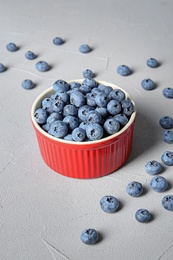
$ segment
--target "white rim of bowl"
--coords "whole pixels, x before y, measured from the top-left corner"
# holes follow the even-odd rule
[[[92,141],[85,141],[79,142],[73,141],[69,141],[59,138],[52,136],[42,129],[41,127],[36,121],[34,117],[34,114],[37,108],[38,103],[42,103],[40,102],[46,97],[50,97],[50,95],[56,91],[53,90],[53,86],[51,87],[50,87],[41,93],[35,100],[32,106],[31,111],[31,118],[34,125],[37,129],[40,132],[48,138],[49,138],[55,141],[68,144],[75,145],[88,145],[101,143],[112,139],[119,136],[129,128],[130,126],[134,121],[136,117],[136,106],[134,101],[128,93],[123,89],[115,84],[104,81],[96,80],[97,82],[98,83],[103,85],[112,87],[114,89],[119,89],[123,91],[125,93],[126,99],[129,99],[133,104],[134,108],[134,112],[132,113],[128,122],[121,130],[116,133],[111,135],[107,137],[102,138],[98,140]],[[71,82],[75,82],[82,83],[84,79],[77,79],[73,80],[66,81],[69,85]]]

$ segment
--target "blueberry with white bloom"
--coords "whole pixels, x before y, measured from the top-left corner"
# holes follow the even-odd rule
[[[117,133],[119,131],[120,127],[120,126],[119,122],[114,119],[115,118],[109,118],[111,119],[107,119],[104,123],[104,126],[103,126],[107,133],[111,135]]]
[[[62,112],[65,105],[63,101],[61,100],[54,100],[52,103],[52,107],[54,112]]]
[[[145,223],[149,221],[151,217],[151,216],[150,212],[146,209],[138,209],[135,214],[135,217],[137,221],[141,223]]]
[[[151,90],[155,89],[156,85],[153,80],[147,78],[147,79],[142,80],[141,85],[143,89],[147,90]]]
[[[108,103],[110,100],[107,94],[103,92],[99,92],[95,97],[95,101],[98,106],[102,107],[106,107]]]
[[[53,44],[57,45],[61,45],[65,42],[64,41],[61,37],[55,37],[53,40]]]
[[[45,61],[38,61],[36,64],[36,69],[40,72],[45,72],[49,70],[50,68],[49,64]]]
[[[148,67],[153,68],[155,68],[159,66],[159,62],[154,58],[149,58],[146,63]]]
[[[111,86],[106,86],[102,84],[99,84],[98,86],[98,90],[99,90],[104,93],[108,95],[110,94],[113,89]]]
[[[53,88],[55,92],[62,90],[64,91],[68,91],[69,90],[69,86],[67,82],[63,80],[60,79],[56,81],[53,83]]]
[[[86,121],[82,121],[79,126],[79,128],[83,128],[86,132],[86,128],[90,123]]]
[[[27,51],[25,54],[25,58],[29,60],[33,60],[33,59],[37,58],[37,57],[34,52],[30,51]]]
[[[152,178],[150,182],[150,186],[154,191],[158,192],[162,192],[166,190],[168,186],[168,182],[164,177],[160,176],[156,176]]]
[[[73,90],[73,89],[78,90],[81,85],[79,82],[76,82],[74,81],[70,83],[70,89]]]
[[[107,213],[112,213],[116,212],[119,207],[119,203],[120,204],[118,199],[113,196],[109,195],[102,197],[102,199],[100,201],[100,206],[103,211]]]
[[[46,123],[46,122],[48,115],[47,111],[42,108],[39,108],[35,111],[34,116],[34,117],[37,122],[37,123],[42,124]]]
[[[97,93],[94,93],[90,92],[92,93],[87,93],[86,96],[86,101],[87,105],[92,106],[96,106],[97,105],[95,100],[96,94]]]
[[[99,113],[100,113],[103,118],[106,118],[108,114],[107,108],[105,107],[100,107],[98,106],[94,109]]]
[[[90,228],[85,230],[81,233],[80,237],[81,241],[86,244],[88,245],[92,245],[96,243],[98,240],[99,236],[98,232],[94,229],[92,228]]]
[[[85,78],[92,79],[94,76],[93,72],[89,69],[87,69],[83,71],[83,77]]]
[[[128,100],[123,100],[121,103],[123,112],[126,116],[130,116],[134,111],[134,106],[131,100],[127,99]]]
[[[116,89],[112,90],[109,94],[109,98],[111,99],[114,99],[120,102],[124,100],[125,98],[125,94],[122,90],[118,89]]]
[[[171,151],[166,151],[162,154],[161,158],[162,162],[166,165],[169,166],[173,166],[173,152]]]
[[[98,123],[99,124],[103,122],[103,119],[100,113],[99,113],[95,110],[91,109],[90,112],[89,110],[86,116],[86,121],[92,123]]]
[[[162,201],[162,205],[166,210],[173,211],[173,195],[167,195],[163,197]]]
[[[86,84],[83,82],[79,88],[79,89],[84,95],[91,92],[91,86],[87,84]]]
[[[91,47],[87,44],[82,44],[81,46],[80,44],[79,51],[82,53],[89,53],[91,51]]]
[[[6,47],[8,51],[13,52],[17,51],[18,49],[18,48],[15,43],[10,42],[10,43],[7,44]]]
[[[85,98],[85,97],[80,91],[76,90],[74,90],[70,95],[70,103],[75,106],[79,108],[80,107],[84,105],[86,101]]]
[[[68,104],[64,106],[63,111],[63,116],[67,116],[70,115],[77,116],[78,114],[78,108],[73,105],[69,104]]]
[[[160,118],[159,123],[161,127],[165,129],[169,129],[173,128],[173,118],[169,116],[164,116]]]
[[[173,131],[171,130],[165,130],[162,135],[162,139],[167,143],[169,144],[173,144]]]
[[[115,100],[110,100],[107,105],[107,109],[108,111],[111,115],[115,115],[120,113],[122,109],[122,107],[119,101]]]
[[[68,134],[62,138],[65,140],[68,141],[74,141],[72,137],[72,134]]]
[[[26,80],[23,80],[21,84],[22,88],[29,90],[29,89],[33,89],[35,86],[32,80],[28,79],[24,79]]]
[[[50,126],[52,123],[58,120],[61,120],[62,122],[63,117],[61,116],[63,115],[57,112],[54,112],[52,113],[47,117],[46,124]]]
[[[93,141],[98,140],[102,138],[104,133],[102,126],[96,123],[89,123],[91,124],[87,125],[86,130],[86,134],[89,140]]]
[[[54,121],[51,125],[49,130],[48,133],[53,136],[58,138],[62,138],[67,135],[68,131],[68,127],[66,123],[59,120],[58,121]]]
[[[46,110],[49,114],[53,112],[52,101],[52,99],[50,98],[44,98],[42,101],[42,108]]]
[[[79,119],[83,121],[87,121],[87,117],[89,112],[94,109],[92,108],[94,107],[92,107],[88,105],[84,105],[80,107],[79,107],[78,111],[78,115]]]
[[[162,166],[159,162],[155,160],[150,160],[152,161],[148,161],[145,165],[145,171],[149,174],[151,175],[155,175],[161,172],[162,168]]]
[[[121,65],[117,67],[117,73],[122,76],[127,76],[131,74],[131,72],[130,68],[126,65]]]
[[[0,64],[0,73],[5,72],[7,68],[1,63]]]
[[[83,128],[77,127],[74,129],[73,128],[72,135],[72,139],[77,142],[81,142],[85,140],[86,134],[85,130]]]
[[[173,88],[167,87],[169,88],[164,88],[162,92],[163,96],[167,98],[172,99],[173,97]]]
[[[129,183],[126,187],[126,191],[130,196],[135,197],[139,197],[143,192],[143,187],[141,183],[136,181],[133,181]]]
[[[91,87],[92,88],[94,88],[98,86],[98,83],[95,79],[91,78],[92,79],[88,78],[85,78],[82,83]]]
[[[72,130],[79,126],[79,119],[76,117],[71,115],[67,115],[69,116],[64,117],[63,122],[65,122],[70,130]]]
[[[69,93],[68,95],[67,91],[63,90],[59,90],[52,96],[53,98],[53,100],[62,100],[66,105],[69,101]]]
[[[126,115],[122,113],[115,115],[114,118],[117,122],[118,121],[121,127],[125,126],[128,122],[128,119]]]

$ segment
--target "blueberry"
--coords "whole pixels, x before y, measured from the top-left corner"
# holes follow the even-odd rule
[[[149,221],[151,216],[149,211],[146,209],[138,209],[135,214],[135,217],[137,221],[141,223],[145,223]]]
[[[99,106],[95,108],[96,111],[100,114],[102,114],[100,115],[104,118],[106,118],[108,114],[107,108],[103,107],[99,107]]]
[[[88,78],[86,78],[83,80],[83,84],[86,85],[91,86],[89,87],[94,88],[98,86],[98,83],[95,79],[91,78],[92,79]]]
[[[68,91],[69,90],[69,86],[67,82],[63,80],[60,79],[56,81],[53,83],[53,88],[55,92],[62,90],[64,91]]]
[[[119,206],[119,201],[113,196],[104,196],[100,201],[100,206],[102,210],[108,213],[112,213],[116,212]]]
[[[79,88],[80,91],[84,94],[90,93],[91,91],[91,86],[87,84],[84,83],[83,82]]]
[[[7,68],[1,63],[0,64],[0,73],[5,72]]]
[[[157,161],[153,160],[152,160],[148,162],[147,162],[145,166],[145,170],[148,174],[153,175],[155,175],[161,172],[162,168],[161,164]]]
[[[87,113],[86,117],[86,121],[92,123],[99,123],[97,124],[102,123],[103,119],[100,113],[99,113],[95,110],[91,110]]]
[[[107,133],[111,135],[117,133],[119,131],[120,127],[120,125],[118,121],[117,121],[113,118],[109,119],[108,119],[104,122],[104,126],[103,126]]]
[[[168,182],[164,177],[160,176],[156,176],[152,178],[150,182],[150,186],[154,191],[158,192],[162,192],[166,190],[168,186]]]
[[[29,60],[32,60],[38,57],[31,51],[27,51],[25,54],[25,58]]]
[[[70,130],[72,130],[79,126],[79,119],[71,115],[67,115],[69,116],[64,117],[63,122],[65,122]]]
[[[83,71],[83,77],[85,78],[92,79],[94,76],[93,72],[89,69],[87,69]]]
[[[167,210],[173,211],[173,196],[171,195],[167,195],[163,197],[162,202],[162,206]]]
[[[153,80],[147,78],[147,79],[142,80],[141,85],[143,89],[148,90],[153,90],[156,86],[156,85]]]
[[[167,98],[172,99],[173,97],[173,88],[167,87],[169,88],[164,88],[162,92],[163,96]]]
[[[97,231],[94,229],[90,228],[85,230],[81,233],[80,237],[81,241],[86,244],[90,245],[94,244],[98,241],[99,235]]]
[[[96,93],[94,93],[90,92],[92,93],[87,93],[86,96],[86,101],[87,105],[92,106],[96,106],[96,100],[95,102]]]
[[[52,102],[52,107],[54,112],[62,112],[65,104],[64,103],[62,100],[56,100]]]
[[[17,51],[18,49],[15,43],[13,43],[11,42],[7,44],[6,47],[8,51],[13,52]]]
[[[63,139],[67,141],[73,141],[72,134],[67,134],[66,137],[65,135]]]
[[[86,121],[82,121],[79,126],[79,128],[83,128],[86,132],[86,128],[90,123]]]
[[[162,135],[162,139],[167,143],[169,144],[173,144],[173,131],[169,130],[165,130]]]
[[[49,114],[53,112],[52,101],[52,99],[50,98],[44,98],[42,101],[42,108],[48,112]]]
[[[95,99],[96,104],[101,107],[107,107],[108,102],[110,101],[108,95],[107,94],[103,92],[98,92],[100,93],[96,94]]]
[[[68,104],[64,106],[63,111],[63,115],[66,116],[70,115],[77,116],[78,114],[78,108],[73,105],[69,104]]]
[[[85,130],[83,128],[77,127],[72,131],[72,139],[77,142],[81,142],[85,140],[86,134]]]
[[[151,68],[155,68],[159,66],[159,65],[158,61],[154,58],[149,58],[146,63],[148,67],[149,66]]]
[[[53,136],[57,137],[58,138],[62,138],[67,135],[68,131],[68,127],[66,123],[59,120],[55,121],[52,123],[48,132],[50,134]]]
[[[73,82],[70,83],[70,89],[71,89],[74,90],[72,89],[79,90],[79,87],[82,85],[78,82],[73,81]]]
[[[173,118],[169,116],[163,116],[162,118],[161,116],[159,123],[161,127],[165,129],[169,129],[173,128]]]
[[[91,49],[89,45],[87,44],[82,44],[81,46],[80,44],[79,51],[82,53],[87,53],[91,51]]]
[[[101,139],[103,136],[104,131],[103,130],[102,126],[96,123],[89,123],[91,124],[87,125],[86,130],[86,134],[88,138],[88,139],[92,141]]]
[[[125,126],[128,122],[128,119],[126,115],[122,113],[120,114],[118,114],[114,116],[114,119],[119,122],[119,123],[121,127]]]
[[[46,122],[46,124],[41,125],[41,127],[44,131],[48,132],[50,128],[50,124],[49,126]]]
[[[70,102],[71,104],[77,106],[75,107],[80,107],[84,105],[85,103],[85,97],[80,91],[76,90],[75,90],[70,94]]]
[[[38,108],[35,112],[34,114],[35,120],[36,118],[37,123],[42,124],[46,123],[46,122],[48,115],[47,111],[42,108]]]
[[[36,63],[36,69],[41,72],[45,72],[49,70],[50,68],[49,64],[45,61],[40,61]]]
[[[79,119],[83,121],[87,121],[87,117],[89,112],[90,111],[94,109],[92,107],[87,105],[82,105],[84,106],[79,107],[78,111],[78,115]]]
[[[109,94],[109,98],[111,99],[114,99],[120,102],[124,100],[125,98],[125,94],[122,90],[118,89],[116,89],[112,90]]]
[[[112,87],[103,85],[104,84],[99,84],[98,86],[98,90],[99,90],[107,95],[111,94],[109,93],[114,89]]]
[[[121,102],[122,108],[123,113],[127,116],[130,116],[134,111],[134,106],[131,100],[127,99],[128,100],[124,100]]]
[[[122,76],[126,76],[131,74],[131,72],[130,68],[126,65],[121,65],[117,67],[117,73]]]
[[[57,112],[54,112],[52,113],[47,117],[46,124],[50,126],[52,123],[58,120],[61,120],[62,122],[63,117],[62,119],[62,114],[61,114]]]
[[[108,111],[111,115],[115,115],[120,113],[122,109],[120,102],[116,100],[110,100],[107,105],[107,109]]]
[[[53,96],[53,100],[62,100],[66,105],[69,101],[69,93],[68,95],[67,91],[63,90],[58,90]]]
[[[171,151],[166,151],[162,154],[161,158],[163,163],[168,166],[173,166],[173,152]]]
[[[143,188],[142,184],[136,181],[133,181],[129,183],[126,187],[126,191],[130,196],[134,197],[138,197],[142,194],[143,190]]]
[[[33,80],[28,79],[24,79],[26,80],[23,80],[21,84],[22,88],[29,90],[29,89],[33,89],[35,86],[33,82],[31,81]]]
[[[64,41],[61,37],[55,37],[53,40],[53,44],[57,45],[61,45],[65,42]]]

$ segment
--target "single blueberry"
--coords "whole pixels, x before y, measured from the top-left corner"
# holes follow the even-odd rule
[[[80,107],[79,107],[78,111],[78,115],[79,119],[83,121],[87,121],[87,118],[89,111],[93,110],[93,107],[92,107],[88,105],[84,105]]]
[[[92,79],[88,78],[85,78],[82,83],[85,85],[91,86],[90,87],[91,89],[97,87],[98,85],[98,83],[95,79],[91,78]]]
[[[85,140],[86,134],[86,132],[83,128],[77,127],[72,131],[72,139],[77,142],[81,142]]]
[[[107,105],[107,109],[108,111],[111,115],[115,115],[120,113],[122,109],[122,107],[119,101],[112,99],[114,100],[110,100]]]
[[[162,135],[162,139],[167,143],[169,144],[173,144],[173,131],[171,130],[165,130]]]
[[[69,90],[69,86],[67,82],[63,80],[60,79],[56,81],[53,83],[53,88],[55,92],[62,90],[64,91],[68,91]]]
[[[149,66],[151,68],[155,68],[159,66],[159,62],[154,58],[149,58],[146,63],[148,67]]]
[[[80,91],[76,90],[74,90],[70,95],[70,103],[75,106],[78,107],[80,107],[84,105],[86,101],[85,98],[85,97]]]
[[[117,73],[122,76],[126,76],[131,74],[131,72],[130,68],[126,65],[121,65],[117,67]]]
[[[57,45],[61,45],[65,42],[64,41],[61,37],[55,37],[53,40],[53,44]]]
[[[149,221],[151,216],[149,211],[146,209],[138,209],[135,214],[135,217],[137,221],[141,223],[145,223]]]
[[[54,112],[62,112],[65,105],[63,101],[61,100],[56,100],[52,102],[52,107]]]
[[[100,113],[103,118],[106,118],[108,114],[107,108],[103,107],[100,107],[98,106],[94,109],[99,113]]]
[[[141,85],[143,89],[148,90],[153,90],[156,86],[156,85],[153,80],[147,78],[147,79],[142,80]]]
[[[5,72],[7,68],[1,63],[0,64],[0,73]]]
[[[45,61],[38,61],[36,64],[36,69],[41,72],[45,72],[49,70],[50,68],[49,64]]]
[[[69,102],[69,99],[70,97],[68,93],[66,92],[68,91],[62,90],[60,90],[56,91],[56,92],[53,96],[53,100],[57,101],[55,100],[61,100],[66,104],[70,103]]]
[[[143,192],[143,188],[142,184],[136,181],[133,181],[129,183],[126,187],[126,191],[130,196],[135,197],[139,197]]]
[[[48,133],[53,136],[58,138],[62,138],[67,135],[68,131],[68,127],[66,123],[62,121],[58,120],[56,121],[54,121],[51,125],[49,130]]]
[[[100,206],[102,210],[108,213],[112,213],[116,212],[119,207],[119,200],[114,197],[115,196],[104,196],[100,201]]]
[[[77,117],[70,115],[67,116],[63,118],[63,122],[65,122],[70,130],[72,130],[78,127],[79,125],[79,119]]]
[[[121,127],[125,126],[128,122],[128,119],[126,115],[122,113],[115,115],[114,118],[117,122],[118,121]]]
[[[90,92],[92,93],[87,93],[86,96],[86,101],[87,105],[92,106],[96,106],[96,100],[95,102],[96,93],[94,93]]]
[[[90,123],[86,121],[82,121],[79,126],[79,128],[83,128],[86,132],[86,128]]]
[[[173,211],[173,195],[167,195],[163,197],[162,202],[162,206],[167,210]]]
[[[89,69],[87,69],[83,71],[83,77],[85,78],[92,79],[94,76],[93,72]]]
[[[80,90],[84,95],[91,92],[91,86],[87,84],[84,83],[83,82],[79,88],[79,92]]]
[[[82,85],[78,82],[73,81],[73,82],[70,83],[70,89],[71,89],[74,90],[72,89],[79,90],[79,87]]]
[[[131,100],[127,99],[125,101],[124,99],[121,103],[123,112],[126,116],[130,116],[134,111],[134,106]]]
[[[156,176],[152,178],[150,182],[150,186],[154,191],[158,192],[162,192],[166,190],[168,186],[168,182],[164,177],[160,176]]]
[[[155,160],[150,160],[152,161],[148,161],[145,166],[145,170],[147,173],[151,175],[155,175],[161,172],[162,168],[161,164],[157,161]]]
[[[162,92],[163,96],[167,98],[172,99],[173,97],[173,88],[167,87],[169,88],[164,88]]]
[[[49,114],[53,112],[52,101],[52,99],[50,98],[44,98],[42,101],[42,108],[48,112]]]
[[[94,244],[98,241],[99,235],[97,231],[94,229],[90,228],[85,230],[81,233],[80,237],[81,241],[86,244],[90,245]]]
[[[173,152],[171,151],[166,151],[162,154],[161,158],[163,163],[168,166],[173,166]]]
[[[63,116],[67,116],[70,115],[77,116],[78,114],[78,108],[73,105],[69,104],[68,104],[64,106],[63,111]]]
[[[38,108],[35,112],[34,115],[35,119],[37,122],[37,123],[41,124],[45,124],[47,119],[48,115],[47,111],[42,108]]]
[[[124,100],[125,98],[125,94],[122,90],[118,89],[116,89],[112,90],[109,94],[109,98],[111,99],[114,99],[120,102]]]
[[[109,95],[112,90],[113,92],[113,88],[109,86],[106,86],[102,84],[99,84],[98,86],[98,90],[106,94],[107,95]]]
[[[25,58],[29,60],[32,60],[38,57],[31,51],[27,51],[25,54]]]
[[[62,122],[63,117],[61,116],[63,115],[57,112],[54,112],[52,113],[47,117],[46,124],[50,126],[52,123],[58,120],[61,120]]]
[[[101,107],[107,107],[107,105],[110,100],[107,94],[103,92],[98,92],[100,93],[96,94],[95,99],[96,104]]]
[[[102,126],[96,123],[89,123],[91,124],[87,125],[86,130],[86,134],[88,138],[88,139],[92,141],[101,139],[103,136],[104,131],[103,130]]]
[[[173,128],[173,118],[169,116],[164,116],[160,118],[159,123],[161,127],[165,129],[169,129]]]
[[[98,123],[99,124],[103,122],[103,119],[100,113],[99,113],[95,110],[91,109],[90,112],[89,110],[86,116],[86,121],[92,123]]]
[[[6,47],[8,51],[13,52],[17,51],[18,49],[18,48],[15,43],[10,42],[10,43],[7,44]]]
[[[109,119],[108,119],[105,121],[103,126],[107,133],[111,135],[117,133],[119,131],[120,127],[120,125],[118,121],[117,121],[113,118]]]
[[[87,44],[82,44],[81,46],[80,44],[79,51],[82,53],[89,53],[91,51],[91,47]]]
[[[21,84],[22,88],[29,90],[29,89],[33,89],[35,86],[33,82],[31,81],[33,80],[28,79],[24,79],[26,80],[23,80]]]

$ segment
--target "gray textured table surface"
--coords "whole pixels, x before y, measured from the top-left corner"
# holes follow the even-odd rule
[[[147,161],[154,159],[160,162],[162,153],[167,150],[173,150],[172,145],[163,142],[161,137],[163,129],[159,126],[159,118],[165,115],[173,116],[173,100],[164,98],[161,91],[166,87],[172,87],[173,81],[173,31],[172,20],[173,1],[167,0],[138,1],[140,0],[106,1],[102,0],[74,1],[67,0],[63,1],[44,0],[40,1],[0,0],[0,62],[7,66],[8,70],[0,75],[1,100],[0,105],[1,122],[0,129],[0,260],[7,260],[85,260],[89,259],[104,260],[173,260],[173,213],[165,210],[160,203],[164,195],[173,193],[173,172],[172,167],[165,166],[162,174],[169,182],[169,189],[162,193],[157,193],[149,188],[151,177],[144,170],[144,166]],[[35,135],[30,119],[30,111],[32,103],[41,92],[51,86],[55,80],[60,79],[68,80],[81,78],[83,70],[88,68],[97,74],[96,79],[111,82],[123,88],[132,96],[136,103],[138,113],[136,123],[132,153],[124,166],[110,175],[98,179],[82,180],[66,178],[50,170],[44,163],[40,155]],[[121,202],[121,209],[114,214],[106,214],[99,208],[99,202],[102,196],[110,194],[116,196]],[[82,230],[89,227],[94,227],[101,235],[101,241],[93,246],[88,246],[82,243],[79,238]],[[34,51],[38,56],[37,60],[45,60],[52,66],[51,70],[45,73],[39,73],[35,68],[35,61],[27,61],[23,55],[29,50]],[[125,190],[128,183],[133,180],[141,182],[145,189],[145,194],[138,198],[129,197]],[[152,214],[152,221],[146,224],[140,224],[135,220],[134,215],[137,209],[143,207],[147,208]],[[141,88],[141,81],[145,78],[152,78],[157,84],[157,88],[152,91],[146,91]],[[119,64],[127,64],[133,71],[132,75],[125,77],[118,76],[116,69]],[[29,77],[37,86],[32,90],[28,91],[21,88],[21,81]],[[146,60],[151,57],[156,58],[162,65],[156,69],[152,69],[146,66]],[[79,46],[83,43],[87,43],[94,49],[85,56],[79,52]],[[5,45],[9,42],[14,42],[20,47],[18,51],[14,53],[7,52]],[[52,40],[56,35],[65,39],[65,43],[58,47],[52,44]]]

